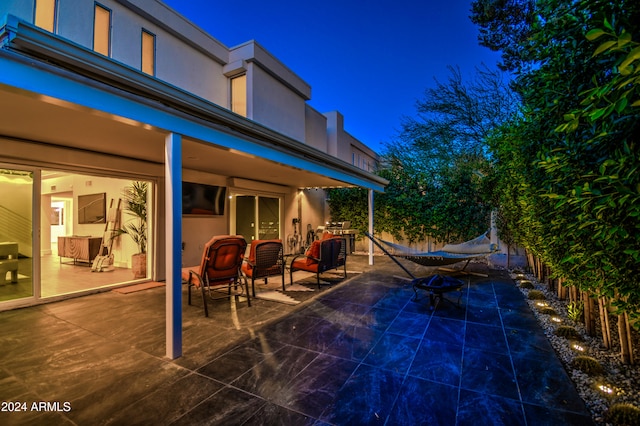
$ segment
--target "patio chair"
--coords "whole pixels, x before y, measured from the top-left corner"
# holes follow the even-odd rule
[[[293,271],[302,270],[315,273],[317,281],[318,288],[320,288],[320,274],[328,270],[342,268],[344,269],[344,278],[346,279],[347,275],[346,268],[346,240],[342,237],[337,237],[330,234],[327,236],[323,236],[323,240],[314,241],[310,247],[304,255],[297,256],[292,260],[290,268],[290,280],[293,284]]]
[[[240,270],[247,244],[242,236],[233,236],[226,235],[213,237],[204,247],[201,265],[182,269],[182,277],[188,286],[188,304],[191,305],[191,287],[199,287],[202,293],[205,316],[208,317],[207,296],[213,299],[232,297],[232,287],[237,301],[239,294],[246,293],[248,306],[251,306],[247,282],[242,285],[240,274]],[[213,292],[223,292],[227,295],[220,297],[213,297]],[[242,289],[241,293],[236,292],[239,285]]]
[[[281,239],[273,240],[256,240],[252,241],[248,258],[244,259],[241,269],[247,279],[251,278],[252,296],[256,298],[255,285],[255,279],[263,278],[266,285],[268,277],[279,275],[282,279],[282,290],[285,291],[284,278],[284,274],[285,266],[283,254],[283,244]]]

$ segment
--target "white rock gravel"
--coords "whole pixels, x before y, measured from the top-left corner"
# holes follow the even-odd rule
[[[591,413],[594,421],[598,425],[606,425],[605,418],[606,412],[611,405],[619,402],[630,403],[640,408],[640,345],[637,331],[632,331],[634,353],[636,360],[636,365],[626,365],[622,363],[616,323],[617,316],[610,314],[612,349],[605,349],[603,345],[599,327],[596,337],[591,337],[587,335],[584,325],[573,321],[567,315],[567,305],[568,301],[558,300],[556,294],[549,291],[547,285],[539,283],[532,275],[526,274],[522,277],[521,273],[511,272],[511,276],[518,286],[521,279],[530,280],[534,285],[535,289],[543,292],[546,298],[545,303],[556,311],[560,323],[552,320],[552,316],[540,313],[535,300],[528,300],[529,289],[520,289],[538,320],[546,335]],[[579,370],[575,369],[571,365],[575,357],[580,355],[586,355],[594,358],[599,361],[604,370],[603,375],[591,377]],[[570,341],[566,338],[557,336],[555,332],[559,325],[569,325],[574,327],[581,336],[582,341]],[[573,348],[576,344],[583,348],[583,352]]]

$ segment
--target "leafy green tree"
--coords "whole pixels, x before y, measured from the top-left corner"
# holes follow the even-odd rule
[[[470,82],[464,81],[458,68],[450,67],[450,76],[445,83],[436,81],[435,86],[426,90],[423,98],[417,104],[416,117],[406,117],[402,123],[402,130],[395,141],[386,144],[382,166],[378,173],[390,182],[384,193],[376,196],[375,209],[376,230],[388,232],[400,240],[405,238],[410,242],[424,240],[428,236],[443,242],[464,241],[488,230],[490,213],[492,208],[491,185],[492,168],[485,140],[494,128],[516,113],[518,103],[500,73],[484,67],[476,70],[475,78]],[[329,203],[333,220],[350,220],[361,230],[366,230],[366,194],[360,190],[331,190]]]
[[[438,241],[461,241],[474,237],[488,229],[490,212],[492,208],[490,178],[492,171],[486,140],[494,129],[517,112],[518,101],[500,72],[483,67],[476,69],[472,81],[464,81],[459,68],[449,67],[450,74],[446,82],[436,81],[435,86],[425,90],[424,96],[417,104],[417,116],[404,118],[398,139],[386,146],[385,159],[389,175],[393,177],[385,195],[381,197],[381,206],[387,213],[387,217],[404,218],[395,227],[389,226],[383,229],[397,236],[403,234],[412,242],[428,235]]]
[[[367,190],[360,188],[333,188],[327,190],[327,202],[330,208],[331,216],[332,220],[336,222],[346,221],[350,221],[352,228],[358,230],[360,235],[363,235],[363,232],[368,230],[368,203]]]
[[[499,65],[501,69],[512,71],[518,69],[526,58],[526,52],[522,48],[531,32],[535,17],[535,0],[479,0],[472,3],[471,20],[479,26],[480,33],[478,37],[480,44],[493,50],[502,52],[502,64]]]
[[[640,183],[638,176],[638,139],[640,122],[638,98],[640,14],[640,2],[627,0],[613,2],[600,0],[538,0],[532,9],[527,1],[476,0],[473,5],[473,20],[492,36],[481,38],[481,43],[503,52],[503,65],[515,72],[514,86],[523,99],[523,116],[493,134],[490,143],[499,173],[505,179],[497,185],[506,219],[516,231],[518,240],[573,284],[593,293],[617,297],[617,306],[637,318],[640,311],[639,247]],[[521,20],[503,19],[511,6],[519,6],[523,13]],[[506,49],[497,42],[502,34],[514,36],[518,43]]]

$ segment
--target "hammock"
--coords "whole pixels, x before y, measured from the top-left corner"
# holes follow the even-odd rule
[[[472,259],[485,257],[497,251],[497,246],[491,243],[486,233],[472,240],[458,244],[447,244],[440,251],[424,252],[380,239],[373,236],[366,232],[365,235],[371,239],[376,245],[414,279],[416,277],[406,269],[403,265],[399,263],[396,257],[401,257],[426,267],[443,266],[457,263],[462,261],[466,261],[466,265],[462,268],[463,271]]]
[[[491,243],[486,233],[472,240],[459,244],[447,244],[440,251],[430,252],[423,252],[376,238],[367,232],[364,234],[369,238],[402,269],[411,277],[414,294],[413,300],[418,301],[418,290],[425,290],[429,294],[430,308],[434,309],[437,305],[436,301],[445,300],[442,294],[458,290],[459,294],[457,303],[459,307],[464,282],[453,277],[438,275],[420,278],[411,273],[395,256],[402,257],[424,266],[442,266],[464,261],[468,262],[459,272],[463,272],[470,260],[488,255],[496,251],[496,245]],[[382,245],[388,246],[389,251]]]

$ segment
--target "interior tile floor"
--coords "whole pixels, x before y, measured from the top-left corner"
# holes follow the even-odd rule
[[[92,264],[80,262],[73,264],[73,260],[61,258],[56,255],[43,255],[40,259],[40,269],[42,277],[41,298],[52,297],[90,290],[134,281],[133,273],[130,268],[115,268],[111,271],[102,273],[91,271]],[[18,270],[19,276],[18,282],[14,283],[0,284],[0,301],[10,300],[33,296],[33,258],[20,258]]]
[[[0,411],[0,424],[93,425],[173,424],[178,425],[222,424],[227,425],[362,425],[592,425],[591,417],[517,287],[504,271],[490,270],[480,263],[471,267],[488,272],[489,278],[469,277],[458,306],[453,292],[432,311],[424,294],[415,302],[410,284],[394,275],[402,273],[388,258],[376,257],[375,267],[368,266],[366,256],[350,256],[347,269],[363,271],[295,306],[255,299],[249,308],[246,303],[224,300],[209,303],[210,317],[204,318],[200,297],[183,309],[183,357],[171,361],[165,357],[165,291],[163,287],[127,294],[108,292],[55,303],[0,313],[0,401],[25,404],[26,412]],[[49,401],[48,410],[34,411],[32,403]]]

